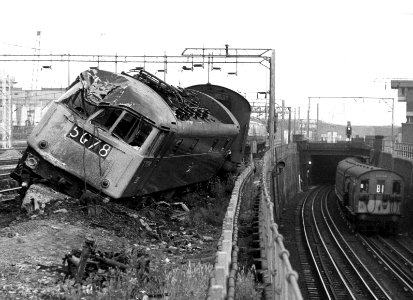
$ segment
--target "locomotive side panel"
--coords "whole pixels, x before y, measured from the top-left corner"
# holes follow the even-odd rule
[[[242,96],[234,91],[224,87],[210,84],[206,84],[204,85],[198,85],[189,87],[189,89],[196,90],[209,95],[218,101],[223,105],[234,115],[238,122],[240,131],[238,135],[235,139],[232,145],[231,152],[231,161],[235,164],[240,164],[244,156],[245,146],[248,134],[249,124],[251,111],[251,107],[247,99]]]
[[[225,154],[229,149],[232,138],[227,136],[203,137],[198,136],[192,137],[188,136],[186,137],[175,135],[160,157],[152,158],[149,157],[145,159],[137,171],[127,191],[127,194],[143,195],[156,192],[160,190],[165,190],[187,185],[198,182],[205,181],[213,177],[225,162]]]

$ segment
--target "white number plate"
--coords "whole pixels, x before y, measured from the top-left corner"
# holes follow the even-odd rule
[[[77,125],[74,126],[68,134],[67,136],[75,141],[87,149],[93,152],[101,157],[105,159],[111,151],[112,147],[111,145],[107,144],[93,135],[85,131]]]

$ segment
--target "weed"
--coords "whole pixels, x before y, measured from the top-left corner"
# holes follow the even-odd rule
[[[99,283],[102,277],[98,274],[91,275],[84,281],[82,285],[75,284],[73,279],[60,283],[57,288],[42,295],[43,299],[80,299],[91,300],[97,299],[102,300],[117,299],[121,300],[125,299],[141,299],[146,295],[152,298],[169,300],[202,299],[206,299],[209,277],[212,269],[212,265],[198,263],[194,264],[189,263],[172,269],[165,267],[160,267],[145,280],[136,276],[136,270],[130,269],[126,272],[112,269],[109,273],[104,276],[108,279],[102,283]]]
[[[249,270],[242,269],[238,274],[237,279],[235,290],[235,299],[238,300],[258,300],[262,299],[261,292],[257,291],[255,287],[256,287],[256,282],[254,274],[255,273],[251,270],[247,271]]]

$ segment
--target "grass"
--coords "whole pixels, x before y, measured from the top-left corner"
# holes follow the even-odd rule
[[[260,292],[256,290],[256,281],[253,269],[249,270],[248,270],[243,269],[238,272],[236,285],[235,292],[235,300],[258,300],[262,299],[261,293]]]
[[[42,299],[95,300],[117,300],[144,299],[145,294],[152,298],[163,300],[192,300],[205,299],[207,294],[208,289],[209,277],[212,270],[212,265],[208,264],[195,263],[190,263],[168,270],[165,268],[158,269],[157,274],[151,275],[150,281],[144,280],[136,276],[136,272],[132,269],[125,273],[120,272],[116,270],[111,270],[107,280],[101,284],[96,284],[100,280],[98,276],[91,276],[81,285],[74,284],[74,280],[68,280],[60,284],[57,289],[46,294],[43,294]],[[255,276],[252,270],[247,271],[241,270],[238,274],[236,288],[236,300],[257,300],[261,299],[261,293],[255,289]]]
[[[205,299],[207,294],[209,278],[212,269],[212,265],[197,263],[189,263],[172,269],[160,268],[146,278],[140,277],[134,268],[124,273],[113,269],[105,275],[106,280],[101,283],[102,277],[96,274],[90,276],[80,285],[75,284],[73,279],[67,280],[61,283],[55,288],[42,295],[42,299],[58,299],[83,300],[96,299],[107,300],[111,299],[115,300],[144,299],[145,294],[151,298],[168,300]]]
[[[76,285],[72,279],[62,282],[47,293],[43,295],[43,299],[101,299],[105,300],[114,299],[143,299],[146,294],[153,299],[174,300],[189,300],[205,299],[208,289],[209,279],[213,266],[205,263],[191,263],[175,266],[165,264],[148,272],[144,272],[141,263],[131,251],[129,257],[129,269],[125,272],[118,271],[113,269],[103,274],[92,274],[80,285]],[[191,209],[186,226],[191,227],[203,227],[208,224],[220,230],[234,184],[234,180],[230,178],[216,178],[208,183],[208,188],[202,190],[204,194],[190,194],[183,200]],[[255,282],[253,272],[242,271],[238,274],[236,290],[238,295],[236,299],[260,299],[259,294],[255,289]]]

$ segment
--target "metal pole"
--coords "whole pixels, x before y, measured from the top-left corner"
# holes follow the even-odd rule
[[[316,127],[317,125],[316,130],[316,141],[320,140],[319,139],[319,103],[317,103],[317,120]]]
[[[287,107],[289,114],[288,132],[288,144],[290,144],[291,134],[291,107]]]
[[[310,97],[308,97],[308,104],[307,119],[307,139],[310,140],[309,132],[310,120]]]
[[[68,54],[68,59],[67,63],[68,71],[68,88],[70,85],[70,54]]]
[[[12,134],[13,130],[12,113],[12,86],[14,79],[15,78],[10,78],[9,76],[7,77],[8,81],[8,94],[7,96],[9,100],[8,107],[8,120],[9,124],[8,133],[9,137],[8,142],[8,148],[12,148]]]
[[[392,137],[391,138],[391,151],[393,154],[394,144],[394,98],[392,98],[392,116],[391,133]]]
[[[270,84],[269,115],[269,144],[271,152],[271,161],[275,160],[274,159],[274,150],[275,152],[274,145],[274,118],[275,96],[275,50],[272,50],[272,53],[270,61]]]
[[[1,91],[0,89],[1,106],[3,107],[2,114],[2,122],[3,128],[2,128],[4,132],[2,135],[2,147],[5,148],[7,147],[7,123],[6,125],[7,115],[6,110],[7,102],[6,87],[7,83],[6,78],[0,78],[0,85]]]
[[[210,56],[208,56],[208,78],[207,82],[209,85],[210,81]]]
[[[164,80],[166,83],[166,79],[167,67],[167,57],[165,52],[164,58],[165,56],[164,67]]]
[[[285,120],[284,116],[285,104],[285,100],[282,100],[281,112],[282,116],[281,127],[280,125],[281,129],[281,145],[283,145],[285,141],[284,140],[284,126]]]
[[[267,101],[266,99],[264,110],[264,117],[265,121],[268,121],[267,115],[268,111],[268,106]]]

